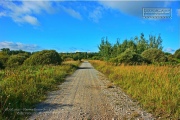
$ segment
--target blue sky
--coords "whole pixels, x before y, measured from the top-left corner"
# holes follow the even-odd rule
[[[27,51],[35,51],[45,49],[54,49],[60,52],[73,52],[77,51],[96,52],[98,51],[98,46],[101,42],[101,38],[107,36],[110,43],[115,43],[118,37],[121,43],[125,39],[130,39],[136,36],[140,36],[142,32],[144,33],[146,38],[148,39],[149,34],[156,35],[161,34],[163,41],[164,51],[171,52],[173,53],[176,50],[180,48],[180,1],[162,1],[158,2],[154,1],[125,1],[127,2],[119,1],[56,1],[40,0],[34,1],[28,0],[30,1],[20,0],[16,1],[0,0],[0,48],[9,48],[13,50],[17,50],[21,49]],[[142,17],[142,8],[172,8],[172,19],[146,19]]]

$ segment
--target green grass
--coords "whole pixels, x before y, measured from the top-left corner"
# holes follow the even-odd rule
[[[107,63],[100,61],[91,61],[94,67],[106,75],[109,79],[110,80],[120,87],[129,95],[135,100],[139,102],[141,106],[149,112],[153,113],[154,116],[158,118],[165,119],[173,119],[175,120],[180,119],[180,66],[162,66],[152,65],[130,66],[123,66],[125,65],[118,66],[114,66],[109,63]]]
[[[70,63],[65,63],[59,66],[50,66],[52,65],[44,66],[20,66],[16,68],[9,68],[4,70],[0,70],[0,119],[25,119],[25,117],[27,117],[33,112],[32,109],[35,105],[45,99],[47,91],[53,90],[57,90],[57,85],[63,82],[65,77],[69,74],[70,74],[76,69],[79,64],[79,62],[74,62],[72,63],[68,62]]]

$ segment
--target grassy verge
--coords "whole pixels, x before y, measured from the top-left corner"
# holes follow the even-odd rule
[[[173,119],[175,120],[180,119],[180,66],[158,66],[154,65],[128,66],[114,66],[108,63],[107,63],[100,61],[90,61],[94,67],[103,73],[114,83],[119,86],[128,94],[135,100],[137,100],[143,108],[152,113],[158,118],[163,119]]]
[[[78,67],[79,63],[80,62],[70,62],[66,63],[61,64],[63,65],[57,66],[22,66],[15,68],[11,68],[3,70],[0,70],[0,118],[1,120],[8,119],[24,119],[28,116],[33,112],[32,109],[34,105],[41,101],[45,99],[46,92],[51,90],[55,90],[57,88],[57,84],[59,84],[63,82],[65,77],[69,74],[70,74]]]

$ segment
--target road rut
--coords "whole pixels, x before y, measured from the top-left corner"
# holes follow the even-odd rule
[[[152,115],[144,111],[139,107],[137,103],[132,100],[124,93],[123,93],[121,89],[114,86],[109,87],[110,82],[106,80],[103,74],[102,74],[93,68],[90,63],[86,61],[82,63],[78,70],[75,71],[71,76],[67,77],[65,82],[59,86],[59,90],[50,92],[49,91],[47,99],[43,102],[37,105],[35,109],[37,111],[28,119],[31,120],[87,120],[95,120],[93,119],[100,120],[112,120],[118,119],[116,120],[131,119],[145,119],[149,120],[153,119]]]

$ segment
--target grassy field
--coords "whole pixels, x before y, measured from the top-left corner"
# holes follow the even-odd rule
[[[79,64],[79,62],[73,62],[68,62],[58,66],[50,66],[52,65],[44,66],[22,66],[15,68],[9,68],[4,70],[0,70],[0,119],[25,119],[25,117],[29,115],[33,112],[32,109],[36,103],[40,102],[46,98],[46,95],[47,91],[53,90],[57,89],[57,84],[58,84],[62,83],[64,79],[67,75],[72,73],[77,67]]]
[[[109,63],[104,62],[100,61],[90,61],[96,69],[97,69],[103,73],[115,84],[119,86],[129,95],[136,101],[138,101],[141,106],[149,112],[153,113],[155,117],[162,119],[170,119],[170,118],[175,120],[180,119],[180,66],[162,66],[152,65],[130,66],[123,66],[125,65],[118,66],[114,66]]]

